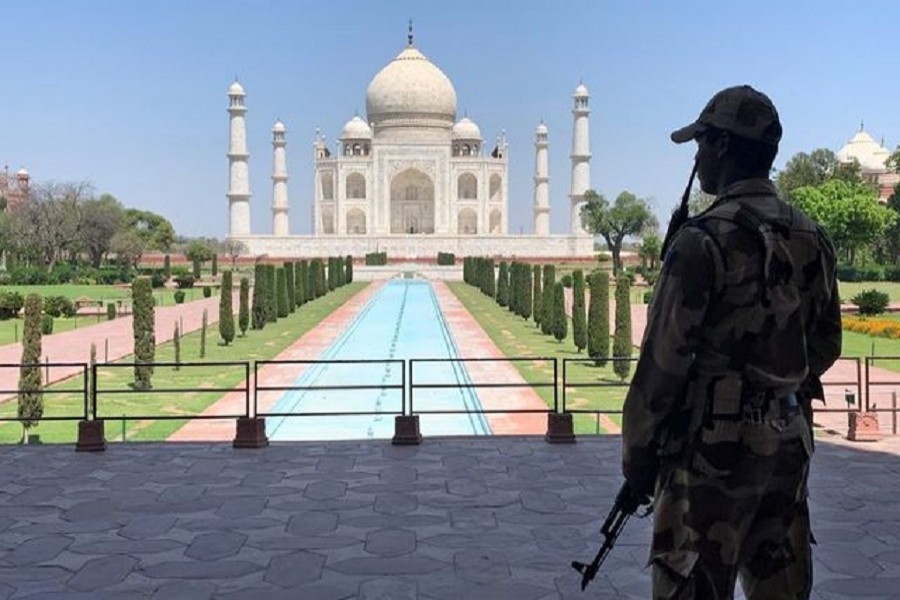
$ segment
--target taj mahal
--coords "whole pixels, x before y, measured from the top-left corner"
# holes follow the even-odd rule
[[[542,121],[535,129],[534,220],[533,234],[512,235],[508,231],[509,215],[507,141],[503,133],[488,147],[477,124],[466,116],[457,119],[457,96],[451,80],[414,45],[411,28],[406,47],[372,78],[366,92],[366,119],[356,115],[345,124],[333,152],[319,131],[314,139],[313,234],[296,236],[290,233],[285,124],[277,120],[272,129],[273,164],[271,200],[272,234],[254,233],[250,221],[249,155],[247,145],[245,89],[236,81],[228,89],[230,126],[228,203],[229,207],[229,239],[241,241],[251,255],[293,256],[360,255],[379,250],[401,258],[434,258],[438,252],[452,252],[459,256],[484,255],[527,257],[569,257],[593,255],[593,238],[581,227],[580,212],[586,190],[590,189],[589,92],[581,83],[573,93],[573,137],[569,199],[569,233],[550,235],[550,206],[548,162],[548,129]]]

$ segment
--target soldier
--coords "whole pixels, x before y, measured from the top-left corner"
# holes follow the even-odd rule
[[[746,85],[722,90],[711,99],[695,122],[670,134],[674,143],[697,141],[695,169],[704,192],[717,196],[712,207],[686,221],[671,238],[649,312],[641,353],[625,403],[623,419],[623,473],[634,490],[655,502],[651,561],[654,598],[732,599],[738,575],[748,600],[809,598],[812,580],[809,518],[806,500],[808,471],[812,447],[810,397],[822,397],[819,378],[840,355],[841,329],[833,247],[824,232],[799,210],[781,200],[769,175],[782,133],[777,111],[767,96]]]

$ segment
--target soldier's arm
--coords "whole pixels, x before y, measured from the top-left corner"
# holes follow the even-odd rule
[[[623,412],[623,473],[631,485],[640,492],[651,495],[658,464],[658,455],[665,422],[676,412],[688,411],[683,393],[686,387],[700,328],[706,312],[715,280],[717,254],[710,239],[698,229],[688,226],[680,232],[673,242],[648,310],[648,317],[639,360],[627,395]]]

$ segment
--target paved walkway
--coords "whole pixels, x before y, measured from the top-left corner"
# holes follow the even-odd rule
[[[51,362],[78,362],[89,363],[91,343],[96,345],[98,362],[113,361],[133,353],[133,317],[129,315],[42,338],[42,355]],[[155,333],[157,344],[170,341],[173,336],[175,323],[180,321],[183,326],[183,334],[201,329],[203,310],[207,310],[210,324],[217,322],[219,297],[213,297],[179,305],[155,307]],[[0,346],[0,363],[5,364],[21,363],[22,343]],[[0,390],[16,390],[20,371],[16,368],[0,368]],[[46,381],[56,381],[79,373],[80,369],[76,367],[51,367]],[[235,293],[233,305],[236,312],[239,307],[239,294]],[[11,395],[0,393],[0,397],[8,399]]]
[[[119,599],[329,599],[532,600],[649,597],[649,573],[645,568],[650,521],[632,520],[598,577],[584,594],[578,590],[579,576],[569,566],[570,560],[591,560],[599,545],[598,529],[619,485],[619,437],[582,438],[576,445],[554,446],[533,437],[488,437],[427,440],[421,446],[395,447],[383,442],[281,443],[262,450],[232,450],[228,444],[157,444],[113,445],[105,454],[75,454],[70,446],[8,447],[0,471],[0,598],[88,600]],[[886,446],[819,444],[810,485],[812,516],[816,536],[814,599],[823,600],[898,598],[900,587],[900,463]]]

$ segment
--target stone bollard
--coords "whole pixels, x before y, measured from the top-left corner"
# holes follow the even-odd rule
[[[848,440],[865,442],[870,441],[877,441],[882,438],[882,434],[880,430],[877,412],[871,411],[856,411],[848,413]]]
[[[552,412],[548,414],[547,432],[544,439],[549,443],[576,443],[574,432],[572,413],[558,413]]]
[[[269,445],[269,441],[266,435],[266,428],[265,419],[261,417],[239,417],[236,422],[236,436],[233,442],[233,448],[262,448]]]
[[[76,444],[76,451],[81,452],[92,452],[105,451],[107,446],[105,438],[104,420],[101,419],[97,420],[80,420],[78,423],[78,436]]]
[[[422,441],[422,437],[420,432],[418,415],[400,415],[395,417],[395,433],[392,439],[392,445],[419,445]]]

